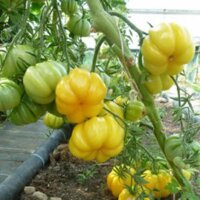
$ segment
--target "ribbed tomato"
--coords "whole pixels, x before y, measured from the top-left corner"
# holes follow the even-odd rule
[[[13,81],[6,78],[0,78],[0,111],[5,111],[11,109],[12,109],[18,105],[20,103],[22,92],[21,88]]]
[[[23,78],[23,81],[26,93],[37,103],[42,104],[47,104],[53,101],[55,97],[55,89],[57,84],[65,74],[67,74],[66,68],[60,63],[55,61],[44,61],[46,62],[39,63],[34,66],[28,68]]]
[[[78,123],[82,122],[88,118],[98,115],[101,111],[103,106],[103,101],[107,91],[107,89],[105,85],[101,79],[98,74],[93,72],[91,73],[83,69],[77,68],[72,69],[68,75],[63,77],[57,85],[56,90],[56,102],[57,108],[59,113],[66,115],[67,119],[72,123]]]
[[[76,13],[78,9],[78,5],[76,1],[74,0],[62,0],[61,4],[61,8],[64,13],[68,15],[72,15]]]
[[[25,45],[17,45],[10,50],[7,56],[3,66],[2,69],[2,75],[9,78],[12,77],[19,76],[23,76],[27,68],[31,66],[36,64],[36,55],[34,54],[34,50],[31,46]]]
[[[124,144],[124,134],[125,134],[124,130],[111,115],[108,114],[103,117],[93,117],[86,121],[75,126],[72,133],[71,137],[69,141],[69,149],[72,154],[77,157],[86,160],[95,160],[99,162],[103,162],[107,160],[112,157],[116,156],[122,151]]]
[[[35,122],[46,112],[46,106],[35,103],[27,96],[25,95],[22,99],[19,105],[13,109],[9,115],[9,118],[12,123],[16,125],[23,125]]]
[[[62,117],[59,117],[48,112],[47,112],[44,117],[43,120],[44,124],[48,127],[50,128],[57,129],[61,127],[63,125],[64,121]]]
[[[86,19],[82,18],[82,16],[78,15],[75,15],[71,16],[67,24],[67,27],[71,33],[72,32],[75,35],[82,37],[86,37],[89,36],[91,28],[90,22]]]

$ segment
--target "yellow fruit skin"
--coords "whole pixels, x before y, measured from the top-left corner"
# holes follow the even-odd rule
[[[194,45],[192,41],[191,37],[188,31],[183,27],[175,23],[162,23],[159,25],[154,27],[149,30],[149,34],[144,40],[141,48],[143,56],[145,68],[153,75],[157,76],[162,74],[175,75],[179,74],[183,69],[183,65],[189,63],[192,59],[194,55]]]
[[[151,75],[149,76],[147,82],[146,80],[145,84],[148,90],[151,94],[157,94],[164,90],[167,90],[171,88],[174,83],[172,79],[169,75],[165,74],[161,74],[163,75]]]
[[[89,72],[83,69],[77,68],[70,71],[69,75],[63,77],[61,81],[57,84],[56,91],[56,105],[59,113],[66,115],[69,122],[74,123],[80,123],[89,118],[98,115],[101,111],[103,107],[103,100],[106,95],[107,89],[105,85],[101,79],[98,74]]]
[[[137,200],[138,199],[138,195],[134,195],[130,194],[128,190],[127,189],[123,189],[121,193],[119,195],[118,200]],[[150,200],[150,199],[146,197],[146,198],[143,199],[145,200]]]
[[[112,101],[106,101],[104,104],[103,108],[100,114],[98,115],[103,116],[107,114],[113,115],[113,116],[120,125],[122,126],[124,125],[122,120],[124,119],[124,112],[123,107],[120,106],[116,103]]]
[[[145,187],[150,190],[155,198],[160,198],[169,196],[171,193],[166,187],[172,180],[172,176],[167,171],[161,170],[157,173],[159,174],[153,174],[150,170],[146,170],[143,175],[144,180],[148,182],[149,183],[144,184],[144,188]]]
[[[182,172],[185,178],[189,181],[190,180],[192,176],[192,172],[190,170],[182,169]]]
[[[113,116],[108,114],[101,117],[93,117],[89,119],[84,122],[77,124],[73,129],[71,137],[69,141],[69,150],[75,157],[80,158],[86,160],[95,160],[99,162],[103,162],[107,160],[112,157],[116,156],[122,151],[124,144],[124,130],[113,117]]]
[[[125,173],[125,177],[124,178],[120,178],[116,171],[119,166],[114,166],[110,173],[108,174],[107,179],[107,184],[108,188],[112,193],[114,197],[118,197],[119,195],[125,187],[126,186],[130,186],[135,184],[135,183],[132,177],[130,176],[132,175],[136,172],[135,171],[133,168],[129,168],[131,169]]]

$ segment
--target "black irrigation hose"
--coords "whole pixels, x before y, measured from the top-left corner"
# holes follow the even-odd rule
[[[54,132],[44,144],[40,147],[25,161],[17,168],[15,172],[6,178],[0,185],[0,200],[17,200],[18,196],[22,192],[24,187],[31,182],[32,179],[38,172],[47,162],[50,154],[60,143],[68,140],[71,133],[71,128],[70,126],[66,126],[61,129],[57,131]]]

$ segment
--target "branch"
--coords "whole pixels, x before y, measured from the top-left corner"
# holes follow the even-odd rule
[[[94,54],[92,64],[91,72],[94,72],[95,70],[96,63],[98,54],[99,51],[101,46],[105,40],[105,36],[102,36],[97,43],[97,45],[96,45]]]

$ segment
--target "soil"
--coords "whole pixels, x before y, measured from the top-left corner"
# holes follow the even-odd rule
[[[94,200],[92,199],[101,200],[115,200],[107,189],[105,181],[106,180],[106,176],[112,168],[110,161],[102,164],[97,164],[93,162],[87,162],[81,161],[75,158],[68,153],[68,151],[65,151],[65,157],[63,152],[61,156],[54,152],[54,156],[51,156],[50,162],[46,168],[42,169],[36,177],[32,181],[30,185],[36,187],[36,190],[44,193],[50,197],[59,197],[63,200]],[[25,195],[24,192],[21,196],[20,200],[35,200],[31,195]]]
[[[67,144],[64,144],[58,147],[51,156],[50,161],[45,168],[40,171],[32,181],[30,185],[35,187],[37,191],[40,191],[44,193],[49,197],[59,197],[63,200],[116,200],[107,189],[106,180],[107,174],[111,171],[113,164],[113,160],[109,160],[108,162],[102,164],[98,164],[94,162],[85,162],[81,160],[75,158],[71,155],[67,149]],[[177,125],[173,123],[173,119],[169,117],[164,117],[164,124],[168,133],[175,133],[178,129]],[[21,200],[35,200],[32,196],[22,193],[20,199]],[[165,109],[165,116],[171,116],[170,109]],[[164,102],[166,108],[172,106],[168,103]],[[163,102],[157,101],[158,105],[163,104]],[[171,196],[168,200],[172,199]]]

